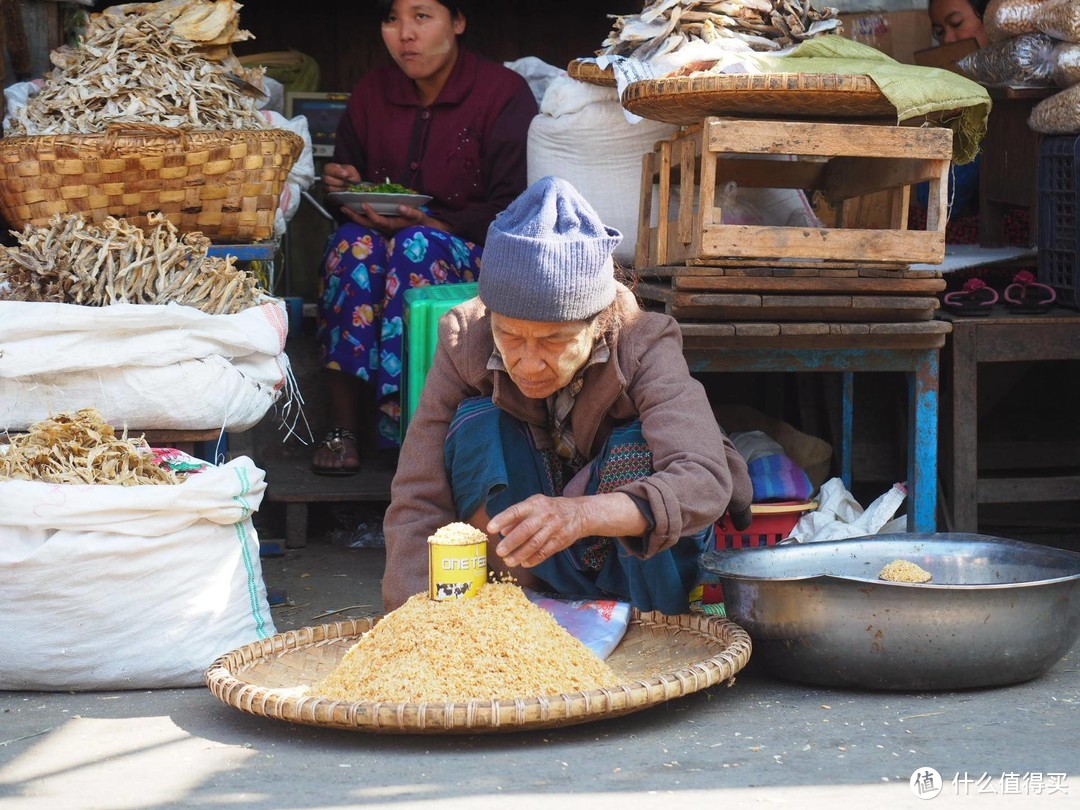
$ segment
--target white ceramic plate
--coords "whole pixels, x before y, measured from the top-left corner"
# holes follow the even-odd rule
[[[399,215],[399,205],[405,205],[418,208],[433,199],[430,195],[418,194],[403,194],[364,192],[333,192],[327,195],[328,201],[334,205],[346,207],[356,212],[363,213],[363,204],[368,204],[377,214],[393,216]]]

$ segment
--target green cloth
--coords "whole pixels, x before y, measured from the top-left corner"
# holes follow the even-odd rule
[[[904,64],[869,46],[840,36],[828,35],[804,41],[789,54],[781,57],[759,54],[761,63],[773,65],[769,69],[785,73],[861,74],[870,76],[897,110],[899,122],[924,115],[934,125],[950,127],[954,133],[953,160],[959,164],[968,163],[977,156],[979,144],[986,133],[987,119],[992,102],[985,88],[967,78],[946,70]]]

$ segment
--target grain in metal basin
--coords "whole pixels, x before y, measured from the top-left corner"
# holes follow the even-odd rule
[[[782,678],[819,685],[900,690],[949,689],[995,686],[1021,682],[1044,675],[1080,638],[1080,553],[975,533],[886,534],[845,540],[708,553],[701,559],[706,578],[722,583],[728,615],[750,633],[757,659]],[[932,573],[933,580],[925,584],[880,581],[877,573],[895,559],[909,560]]]

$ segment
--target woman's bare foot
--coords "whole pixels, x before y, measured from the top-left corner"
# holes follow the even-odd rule
[[[359,454],[356,436],[352,431],[342,428],[332,428],[326,435],[323,440],[317,447],[312,460],[312,467],[313,471],[320,474],[337,475],[350,475],[359,472]]]

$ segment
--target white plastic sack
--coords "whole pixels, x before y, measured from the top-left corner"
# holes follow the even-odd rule
[[[535,98],[537,105],[541,104],[550,82],[557,77],[565,74],[564,70],[549,64],[534,56],[528,56],[504,63],[504,67],[512,70],[522,76],[527,82]]]
[[[250,520],[265,491],[264,474],[248,458],[241,458],[193,475],[179,485],[58,485],[21,481],[0,481],[0,689],[97,690],[199,686],[205,669],[222,653],[275,634],[261,573],[258,538]]]
[[[638,227],[642,156],[653,149],[656,142],[669,136],[678,128],[673,125],[647,120],[632,125],[626,121],[615,90],[578,81],[564,75],[551,80],[538,115],[533,120],[528,137],[528,184],[546,175],[558,176],[570,182],[593,206],[605,224],[620,231],[624,238],[614,253],[614,259],[624,265],[633,265]]]
[[[883,533],[902,532],[906,530],[906,517],[891,520],[906,497],[906,487],[898,482],[888,491],[876,499],[864,510],[844,486],[841,478],[832,478],[823,484],[818,495],[819,509],[804,514],[788,537],[799,542],[810,542],[847,539]]]
[[[224,430],[241,431],[256,425],[284,392],[291,374],[284,350],[288,326],[282,302],[271,302],[231,315],[209,315],[188,306],[119,304],[101,308],[65,304],[0,301],[0,429],[20,430],[56,412],[95,407],[111,425],[135,429]]]

